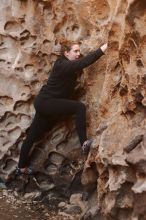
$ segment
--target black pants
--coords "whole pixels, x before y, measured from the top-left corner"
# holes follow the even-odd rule
[[[86,139],[87,141],[86,130],[86,109],[84,104],[80,102],[64,99],[51,99],[53,98],[46,99],[42,99],[37,97],[34,103],[34,105],[36,112],[35,116],[30,127],[29,132],[27,136],[22,145],[20,155],[18,166],[20,169],[29,165],[29,153],[32,146],[36,141],[40,140],[44,133],[52,128],[59,117],[59,116],[76,114],[76,127],[79,138],[81,145],[83,144]]]

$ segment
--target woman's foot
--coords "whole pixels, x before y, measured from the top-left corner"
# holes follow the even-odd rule
[[[16,170],[15,174],[16,172],[16,175],[20,175],[24,174],[29,175],[33,175],[33,172],[31,167],[19,168],[17,166]]]
[[[84,154],[88,154],[90,150],[91,145],[93,141],[94,140],[91,139],[87,140],[83,143],[82,148]]]

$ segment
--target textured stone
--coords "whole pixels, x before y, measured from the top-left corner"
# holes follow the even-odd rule
[[[64,207],[64,212],[68,214],[76,215],[77,214],[81,214],[81,212],[82,212],[80,207],[76,205],[69,205],[69,204]]]
[[[57,57],[60,49],[60,39],[81,40],[81,50],[83,54],[97,48],[103,43],[108,42],[108,49],[105,56],[84,71],[79,84],[85,90],[77,90],[78,98],[87,104],[87,133],[94,138],[93,146],[84,166],[84,159],[81,154],[79,141],[76,133],[73,119],[65,119],[58,123],[40,142],[35,144],[32,156],[33,166],[41,172],[37,175],[38,180],[41,173],[51,177],[56,186],[68,187],[81,173],[84,167],[83,175],[81,179],[84,186],[89,192],[93,191],[97,193],[97,199],[92,204],[107,220],[140,219],[145,219],[146,191],[145,187],[146,175],[146,116],[145,110],[146,102],[146,85],[146,69],[145,65],[146,55],[146,5],[144,0],[102,0],[69,1],[29,0],[1,1],[0,38],[0,157],[1,161],[0,165],[1,179],[8,179],[17,165],[20,147],[34,115],[33,99],[48,77],[48,73]],[[89,193],[88,205],[91,209],[91,201],[92,194]],[[143,137],[139,141],[136,137]],[[128,145],[131,149],[126,151]]]

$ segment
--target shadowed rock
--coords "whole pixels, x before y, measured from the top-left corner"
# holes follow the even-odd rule
[[[125,152],[130,153],[134,148],[138,146],[138,144],[142,142],[143,138],[143,135],[139,135],[135,137],[124,149]]]

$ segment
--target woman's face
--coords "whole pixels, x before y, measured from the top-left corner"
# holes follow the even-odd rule
[[[69,60],[75,60],[79,59],[80,55],[80,46],[78,44],[75,44],[71,47],[70,51],[67,52],[66,50],[64,54]]]

